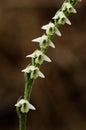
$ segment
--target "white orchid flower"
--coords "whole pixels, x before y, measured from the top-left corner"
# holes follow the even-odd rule
[[[40,43],[40,48],[44,48],[45,50],[48,46],[52,46],[50,47],[55,48],[55,46],[52,41],[48,39],[48,36],[44,34],[42,37],[38,37],[38,38],[32,40],[32,42],[36,42]]]
[[[41,71],[40,72],[39,68],[32,65],[27,67],[23,70],[22,71],[22,72],[29,73],[30,73],[30,78],[32,79],[36,79],[38,76],[42,78],[46,78],[45,77]]]
[[[43,26],[42,29],[46,30],[46,34],[49,35],[53,35],[54,33],[58,35],[59,36],[61,36],[61,34],[58,28],[56,28],[54,24],[51,22],[48,24]]]
[[[35,110],[35,107],[26,100],[25,99],[21,99],[18,103],[15,104],[16,107],[20,107],[22,113],[28,113],[28,112],[30,109]]]
[[[44,60],[48,62],[51,62],[50,58],[48,57],[39,50],[37,50],[31,54],[26,56],[27,57],[35,58],[34,59],[36,64],[42,64]]]
[[[74,9],[74,8],[69,2],[65,2],[62,7],[62,11],[67,10],[68,13],[77,13],[76,9]]]
[[[71,25],[71,22],[69,20],[62,11],[58,11],[53,18],[54,19],[55,19],[58,24],[63,24],[67,23],[67,24]]]

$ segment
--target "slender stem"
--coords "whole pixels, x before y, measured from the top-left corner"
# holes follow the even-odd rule
[[[30,98],[31,91],[32,89],[33,79],[30,79],[29,74],[27,73],[24,74],[25,78],[25,87],[24,98],[25,100],[29,100]]]
[[[29,74],[26,73],[24,74],[25,78],[25,86],[24,99],[26,100],[30,100],[30,96],[32,88],[33,80],[34,79],[30,79]],[[26,130],[26,114],[25,113],[21,113],[19,110],[19,130]]]
[[[19,130],[26,130],[26,114],[22,113],[21,114],[19,118]]]
[[[26,100],[30,100],[30,97],[33,83],[34,80],[29,77],[31,76],[27,73],[24,74],[25,78],[25,86],[24,99]],[[19,130],[26,130],[26,117],[27,117],[26,113],[21,113],[20,109],[17,109],[17,111],[19,119]],[[66,3],[67,1],[71,3],[72,7],[73,6],[79,1],[77,0],[65,0]],[[41,50],[44,54],[46,52],[47,48],[43,50]],[[63,13],[67,16],[69,14],[66,12]],[[48,36],[49,39],[52,39],[52,36]],[[56,25],[57,28],[59,28],[59,25]],[[34,66],[34,61],[32,63]],[[41,67],[39,65],[36,66]],[[55,22],[54,23],[55,25]]]

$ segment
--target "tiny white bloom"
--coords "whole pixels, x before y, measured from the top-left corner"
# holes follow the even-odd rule
[[[40,72],[39,68],[32,65],[31,65],[27,67],[23,70],[22,71],[22,72],[29,73],[30,73],[30,78],[32,79],[36,79],[38,76],[42,78],[46,78],[45,77],[42,72]]]
[[[55,48],[55,46],[52,41],[48,39],[48,36],[44,34],[44,35],[41,36],[43,37],[39,37],[37,38],[32,40],[32,42],[36,42],[40,43],[40,48],[44,48],[45,50],[48,46],[52,46],[50,47]]]
[[[35,110],[35,107],[26,100],[25,99],[21,99],[18,103],[15,104],[16,107],[20,107],[22,113],[26,113],[30,110],[29,109]]]
[[[39,50],[37,50],[31,54],[25,57],[30,57],[34,58],[35,62],[35,63],[39,64],[43,64],[42,63],[44,60],[48,62],[51,62],[50,58],[48,57]]]
[[[58,35],[59,36],[61,36],[61,34],[59,30],[57,30],[59,29],[55,27],[54,23],[50,22],[49,24],[43,26],[42,29],[46,30],[46,34],[49,35],[53,35],[54,33]]]
[[[77,12],[74,8],[69,2],[65,2],[62,7],[62,11],[67,10],[68,13],[77,13]]]
[[[67,23],[67,24],[71,25],[71,22],[69,20],[62,11],[58,11],[53,18],[54,19],[55,19],[58,24],[63,24]]]

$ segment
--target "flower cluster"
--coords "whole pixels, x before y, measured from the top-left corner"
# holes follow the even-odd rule
[[[42,26],[42,29],[45,30],[45,33],[40,37],[33,39],[32,42],[36,42],[39,43],[40,49],[41,50],[35,50],[32,54],[25,56],[28,57],[32,58],[32,64],[27,66],[24,70],[21,71],[27,74],[29,74],[29,78],[34,80],[35,79],[39,76],[39,77],[43,78],[45,77],[43,73],[39,70],[39,66],[43,63],[43,61],[51,62],[51,59],[47,56],[44,54],[49,46],[53,48],[55,48],[55,46],[53,42],[51,40],[52,36],[55,34],[59,36],[61,36],[61,32],[59,30],[59,25],[62,25],[66,23],[69,25],[71,25],[71,23],[69,19],[67,18],[67,14],[71,13],[75,13],[77,12],[74,8],[72,3],[77,2],[82,0],[66,0],[63,4],[61,8],[61,9],[58,10],[55,15],[52,19],[54,20],[54,22],[50,22],[46,25]],[[23,99],[21,100],[14,106],[19,107],[21,108],[21,112],[28,112],[30,108],[31,109],[34,109],[34,107],[26,100]]]

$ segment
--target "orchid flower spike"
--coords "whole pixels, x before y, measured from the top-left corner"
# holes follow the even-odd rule
[[[71,23],[68,18],[67,18],[63,12],[64,11],[58,11],[53,18],[54,20],[55,18],[55,22],[58,24],[63,24],[67,23],[67,24],[71,25]]]
[[[50,47],[55,48],[55,46],[52,41],[48,39],[48,36],[44,34],[42,37],[38,37],[38,38],[32,40],[32,42],[36,42],[40,43],[40,48],[44,48],[45,50],[48,46],[52,46]]]
[[[50,22],[49,24],[42,26],[42,29],[46,30],[46,34],[49,35],[53,35],[54,33],[58,35],[59,36],[61,36],[61,34],[58,28],[55,27],[54,23]]]
[[[31,80],[32,79],[36,79],[38,76],[42,78],[46,78],[45,77],[42,72],[40,72],[39,68],[32,65],[29,66],[28,66],[23,70],[21,71],[23,72],[31,74],[30,75]]]
[[[35,107],[26,100],[24,99],[22,99],[14,105],[17,107],[19,107],[22,113],[28,113],[28,112],[30,109],[35,110]]]
[[[51,62],[50,58],[48,57],[39,50],[37,50],[31,54],[26,56],[26,57],[30,57],[33,58],[36,64],[42,64],[44,60],[48,62]]]
[[[62,7],[62,11],[67,11],[69,13],[77,13],[76,9],[74,9],[74,7],[70,4],[72,3],[66,2],[65,2]]]

